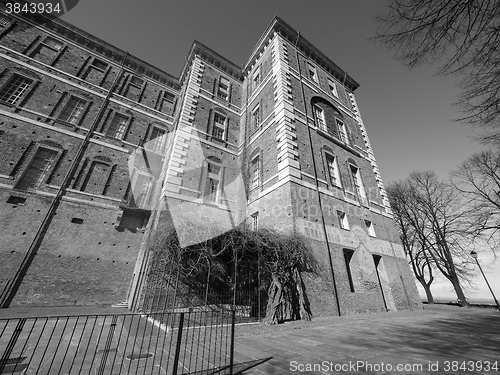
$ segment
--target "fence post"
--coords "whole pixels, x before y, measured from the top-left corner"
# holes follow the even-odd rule
[[[27,319],[25,318],[21,318],[18,322],[12,336],[7,345],[4,353],[0,359],[0,374],[2,374],[4,369],[11,354],[20,335]]]
[[[232,311],[231,326],[231,336],[230,355],[230,368],[229,375],[233,375],[234,354],[234,345],[235,325],[235,311],[234,307]]]
[[[174,360],[173,374],[175,375],[177,374],[179,357],[180,355],[180,349],[181,345],[182,333],[184,321],[184,312],[182,312],[181,314],[180,312],[180,317],[178,331],[176,347],[175,351]]]

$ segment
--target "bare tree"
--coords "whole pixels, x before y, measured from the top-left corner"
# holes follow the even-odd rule
[[[460,85],[462,90],[458,103],[463,107],[465,122],[478,126],[496,128],[500,114],[499,110],[500,102],[500,8],[497,0],[391,0],[385,13],[377,17],[378,25],[376,40],[395,51],[397,58],[410,68],[429,63],[441,62],[438,74],[446,75],[455,74],[463,77]],[[483,141],[494,141],[500,139],[500,131],[497,130],[482,137]]]
[[[403,206],[405,219],[415,232],[421,245],[425,250],[435,267],[451,282],[459,300],[464,307],[468,305],[462,286],[463,282],[470,283],[471,271],[466,265],[470,260],[469,253],[471,244],[467,227],[467,216],[468,212],[464,207],[459,191],[449,184],[439,180],[434,172],[415,172],[403,183],[405,187],[404,192],[407,204]]]
[[[487,150],[473,155],[463,162],[459,168],[452,173],[452,180],[455,186],[469,201],[471,207],[469,217],[471,230],[475,236],[485,239],[492,249],[495,249],[498,244],[500,235],[500,151]]]
[[[395,219],[396,224],[399,230],[403,247],[416,278],[422,286],[426,294],[428,304],[434,304],[434,299],[431,290],[431,285],[434,280],[432,260],[425,245],[417,231],[423,231],[426,225],[422,225],[425,220],[425,216],[419,217],[419,212],[415,210],[411,207],[411,195],[409,189],[408,184],[404,182],[396,182],[387,187],[387,193]]]
[[[168,288],[173,289],[174,301],[167,306],[176,306],[176,302],[193,304],[202,302],[202,297],[206,302],[210,291],[217,293],[226,290],[232,290],[236,299],[238,284],[238,266],[241,261],[249,258],[257,260],[261,278],[266,279],[263,284],[268,285],[268,302],[265,321],[269,324],[276,324],[286,320],[311,320],[310,308],[301,274],[306,269],[310,271],[314,268],[315,262],[303,238],[297,234],[288,234],[269,229],[251,230],[244,225],[222,233],[216,228],[212,228],[216,223],[197,223],[187,222],[176,226],[165,224],[157,230],[149,245],[151,256],[148,284],[150,298],[145,304],[150,308],[159,304],[157,294],[162,293]],[[178,239],[183,236],[189,236],[189,246],[180,246],[183,242]],[[227,273],[232,268],[232,274]],[[209,235],[217,232],[216,236]]]

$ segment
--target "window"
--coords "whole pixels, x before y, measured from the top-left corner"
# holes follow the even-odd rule
[[[229,92],[230,84],[229,80],[223,77],[220,77],[220,78],[217,91],[217,96],[222,99],[224,100],[228,100],[229,98]]]
[[[30,55],[32,57],[38,61],[42,62],[46,64],[52,64],[62,50],[64,45],[61,41],[55,39],[50,37],[46,37],[43,42],[40,42]]]
[[[2,88],[0,91],[0,101],[2,101],[11,104],[16,104],[26,93],[30,87],[33,82],[33,80],[17,74],[14,74],[9,80]]]
[[[108,64],[101,60],[97,59],[93,59],[91,63],[85,71],[81,77],[92,84],[101,85],[105,75],[106,71],[108,68]]]
[[[18,189],[24,190],[33,189],[39,186],[48,176],[49,172],[51,168],[54,164],[58,153],[57,151],[45,148],[39,148],[26,171],[15,187]]]
[[[373,237],[377,237],[376,236],[375,232],[374,227],[371,221],[367,220],[365,220],[365,223],[369,236]]]
[[[0,29],[2,29],[8,27],[10,23],[10,19],[2,15],[0,15]]]
[[[250,165],[249,187],[250,191],[259,187],[260,185],[260,159],[258,155],[252,159]]]
[[[133,191],[134,199],[136,207],[144,209],[148,206],[153,183],[153,179],[151,176],[140,174],[137,178]]]
[[[175,95],[169,92],[165,91],[163,94],[163,98],[166,102],[173,103],[174,103]]]
[[[129,118],[127,116],[116,113],[114,116],[108,129],[106,135],[116,138],[121,139],[123,139],[125,135],[127,129],[128,123]]]
[[[318,78],[316,67],[310,64],[308,64],[308,68],[309,78],[314,81],[314,82],[319,83]]]
[[[337,211],[337,216],[339,221],[339,225],[341,229],[350,230],[349,225],[346,213],[341,211]]]
[[[253,75],[252,82],[252,88],[255,89],[256,89],[259,84],[260,84],[261,80],[261,72],[260,68],[261,67],[257,68]]]
[[[339,136],[342,142],[346,143],[344,144],[349,144],[348,138],[347,135],[346,128],[344,123],[338,119],[336,119],[336,122],[338,130]]]
[[[165,137],[164,138],[166,131],[157,127],[153,127],[149,138],[150,139],[147,143],[146,148],[156,153],[161,153],[163,150],[164,143]]]
[[[102,71],[100,72],[105,72],[106,68],[107,68],[108,64],[100,60],[96,59],[95,58],[91,64],[91,68],[92,67],[96,69]]]
[[[90,166],[87,172],[84,180],[79,190],[92,194],[101,195],[106,195],[108,189],[115,170],[117,166],[111,166],[109,158],[97,157],[92,161]]]
[[[339,187],[341,186],[339,170],[337,162],[337,158],[330,154],[325,154],[326,156],[326,160],[327,166],[328,176],[330,180],[331,184]]]
[[[253,129],[254,130],[258,129],[260,125],[261,121],[260,110],[260,105],[258,105],[253,109],[251,117],[251,121]]]
[[[325,119],[324,110],[320,107],[316,105],[313,105],[313,109],[317,127],[321,130],[325,132],[327,132],[326,120]]]
[[[167,91],[163,91],[160,95],[159,97],[157,110],[158,110],[164,113],[171,115],[174,107],[175,97],[176,96],[172,93]]]
[[[338,94],[337,90],[336,85],[332,80],[328,79],[328,83],[330,94],[337,98],[338,98]]]
[[[123,93],[124,96],[130,99],[135,100],[139,100],[144,86],[144,80],[136,76],[132,75],[131,75],[127,85]]]
[[[350,289],[351,292],[355,292],[353,280],[351,270],[350,264],[354,253],[354,251],[346,249],[343,250],[344,254],[344,257],[346,268],[349,283]]]
[[[130,84],[135,85],[135,86],[141,88],[144,83],[144,82],[141,78],[134,76],[132,76],[130,80]]]
[[[60,120],[76,125],[79,123],[83,115],[86,105],[86,101],[75,97],[70,97],[65,106],[59,117]]]
[[[251,217],[251,228],[252,230],[256,230],[258,229],[259,221],[259,216],[257,211],[256,213],[252,214]]]
[[[363,185],[359,168],[352,164],[349,164],[349,168],[356,193],[361,202],[362,203],[366,204],[366,195],[365,190]]]
[[[216,164],[213,162],[208,162],[208,197],[211,202],[219,203],[221,191],[221,185],[220,187],[221,177],[221,166]]]
[[[214,122],[212,132],[212,136],[223,141],[225,138],[227,119],[226,117],[218,113],[214,113]]]

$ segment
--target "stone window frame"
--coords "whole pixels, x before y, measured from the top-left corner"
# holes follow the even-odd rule
[[[373,222],[371,220],[365,219],[364,222],[367,229],[368,235],[371,237],[376,237],[376,233],[375,231]]]
[[[259,212],[257,211],[250,215],[250,220],[251,220],[250,224],[251,226],[251,230],[255,231],[258,230],[259,224]]]
[[[330,78],[328,78],[328,82],[329,92],[331,95],[337,99],[339,98],[337,87],[336,88],[336,83]]]
[[[148,82],[144,79],[135,74],[128,72],[129,74],[126,80],[122,90],[121,93],[122,96],[134,101],[140,102],[142,96],[146,87],[146,84]],[[130,98],[128,95],[131,86],[135,87],[138,91],[137,99]],[[140,84],[137,80],[141,81]],[[136,80],[136,82],[133,81]]]
[[[328,147],[326,146],[322,148],[322,154],[324,163],[326,179],[330,186],[333,186],[337,188],[343,189],[342,177],[340,169],[340,165],[338,161],[338,156]],[[333,158],[334,167],[335,181],[332,178],[330,169],[329,158]]]
[[[313,63],[307,62],[307,69],[308,73],[307,77],[312,81],[317,84],[319,84],[319,79],[317,67],[312,64]]]
[[[339,136],[339,140],[343,143],[347,145],[351,144],[350,143],[349,136],[348,137],[347,127],[344,121],[340,119],[337,117],[335,117],[335,124],[337,128]]]
[[[97,194],[98,193],[90,193],[91,194],[106,196],[107,191],[108,191],[112,176],[114,172],[114,169],[116,169],[116,165],[112,164],[110,161],[102,160],[96,157],[93,157],[87,170],[81,186],[79,190],[83,192],[89,193],[87,190],[88,182],[92,176],[94,170],[98,164],[103,165],[110,168],[101,192]]]
[[[156,110],[161,112],[164,113],[164,108],[171,106],[172,108],[172,112],[174,112],[176,107],[177,97],[176,93],[166,90],[160,90],[155,107]]]
[[[262,160],[261,156],[262,154],[260,150],[255,150],[250,157],[250,161],[248,165],[248,187],[249,191],[253,191],[261,188],[262,180]]]
[[[87,79],[87,77],[92,70],[95,70],[102,73],[102,77],[99,81],[98,86],[102,85],[112,67],[110,63],[106,61],[99,57],[92,57],[87,60],[91,60],[83,70],[77,75],[80,79],[85,80]],[[105,67],[98,66],[102,64]]]
[[[260,65],[256,67],[252,75],[251,82],[251,84],[252,92],[256,90],[262,81],[261,65],[260,67]]]
[[[206,174],[204,181],[203,191],[205,191],[205,202],[209,204],[213,204],[218,205],[222,204],[223,188],[223,184],[225,168],[222,162],[219,158],[213,156],[209,156],[204,162],[204,170]],[[213,192],[214,182],[218,182],[215,186],[215,190]],[[213,172],[218,169],[218,172],[215,173]]]
[[[226,111],[219,107],[214,108],[210,109],[209,114],[207,129],[207,139],[218,142],[219,143],[223,143],[226,147],[229,134],[229,117]],[[216,126],[216,120],[217,116],[225,120],[223,126],[219,125],[222,123],[218,122]],[[222,131],[222,137],[216,134],[217,131]]]
[[[75,126],[80,126],[84,119],[91,104],[90,100],[79,95],[72,94],[70,93],[66,99],[55,119],[57,121],[65,124],[69,124]],[[85,102],[84,106],[78,119],[75,123],[65,120],[61,117],[70,103],[72,99],[79,100]]]
[[[8,28],[12,23],[12,19],[5,15],[4,14],[0,14],[0,30],[2,30]]]
[[[253,108],[251,112],[251,120],[252,132],[256,131],[261,127],[262,123],[262,118],[261,107],[260,103],[257,103]]]
[[[4,14],[0,14],[0,37],[1,37],[6,34],[12,29],[13,29],[16,24],[16,20],[9,17]]]
[[[7,79],[0,88],[0,96],[2,96],[4,92],[15,78],[19,77],[30,81],[28,85],[20,95],[18,95],[14,102],[8,102],[10,101],[0,99],[0,103],[8,106],[15,107],[19,107],[33,90],[34,88],[40,81],[39,79],[21,73],[17,71],[13,71]]]
[[[64,150],[61,148],[56,147],[42,143],[37,143],[35,149],[30,157],[23,170],[13,187],[14,189],[24,191],[36,191],[41,185],[46,184],[52,175],[54,170],[63,154]],[[40,151],[44,149],[55,153],[54,158],[50,162],[43,176],[39,176],[35,186],[26,188],[20,188],[20,185],[33,164]]]
[[[232,87],[230,79],[222,75],[220,75],[218,79],[216,81],[216,86],[215,95],[217,98],[226,102],[230,102],[231,96],[231,87]],[[227,81],[227,88],[224,88],[225,84],[223,81]],[[226,93],[224,94],[225,89]]]
[[[351,182],[352,191],[349,191],[355,195],[359,202],[366,206],[368,205],[368,201],[365,187],[361,173],[360,169],[352,158],[347,159],[347,166],[348,170],[349,178]]]
[[[166,137],[170,130],[158,123],[151,123],[146,136],[148,140],[145,144],[147,150],[158,154],[162,154],[164,150],[166,145],[167,137]],[[160,138],[158,137],[152,138],[153,134],[155,130],[157,130],[164,133],[160,137],[161,137],[160,144],[154,141],[155,139]]]
[[[37,43],[36,47],[27,55],[33,59],[40,53],[44,47],[51,50],[55,52],[55,55],[47,65],[52,66],[58,61],[61,56],[64,52],[68,44],[52,36],[48,35]],[[60,44],[60,48],[56,48],[48,42],[53,41]],[[43,64],[43,62],[36,60]]]
[[[329,134],[328,130],[325,116],[325,112],[323,108],[316,104],[313,104],[313,111],[315,123],[317,128],[322,131],[328,134]]]
[[[311,100],[311,104],[313,116],[317,131],[331,137],[336,141],[349,147],[353,138],[351,131],[348,127],[346,120],[335,104],[330,101],[330,99],[319,96],[314,96]],[[325,108],[329,111],[327,116]]]
[[[339,223],[339,227],[342,229],[346,230],[350,230],[350,227],[347,215],[347,213],[343,211],[339,210],[337,210],[337,216]]]
[[[101,131],[105,136],[123,141],[125,141],[126,137],[131,125],[132,119],[132,115],[121,112],[114,110],[110,110],[107,117],[105,122],[101,127]],[[126,122],[125,127],[123,133],[123,137],[120,138],[116,137],[118,127],[114,130],[113,134],[110,134],[110,129],[113,122],[116,116],[122,116],[126,118]]]

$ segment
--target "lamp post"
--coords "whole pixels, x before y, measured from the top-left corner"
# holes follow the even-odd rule
[[[493,297],[497,307],[500,312],[500,305],[494,294],[494,293],[478,261],[478,254],[473,250],[470,254],[475,260],[482,274],[491,293]]]

